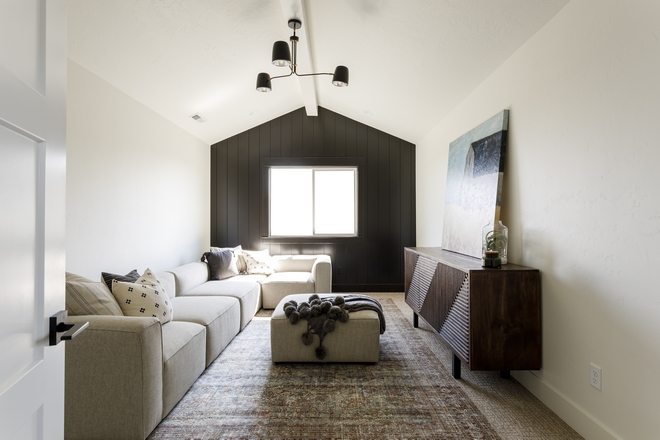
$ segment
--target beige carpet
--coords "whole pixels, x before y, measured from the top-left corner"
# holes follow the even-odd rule
[[[381,338],[381,361],[374,365],[350,364],[272,364],[270,360],[269,337],[269,311],[262,311],[212,364],[168,416],[151,434],[150,439],[290,438],[311,439],[423,438],[428,439],[570,439],[581,438],[513,379],[502,380],[496,372],[470,372],[464,369],[462,380],[456,381],[450,375],[451,353],[431,328],[420,320],[420,328],[412,329],[412,312],[405,302],[402,294],[371,294],[382,302],[387,320],[388,330]]]

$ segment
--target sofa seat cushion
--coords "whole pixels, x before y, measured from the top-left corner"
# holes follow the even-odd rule
[[[293,294],[310,293],[315,293],[315,285],[310,272],[277,272],[261,282],[262,295],[263,299],[263,307],[266,309],[274,309],[285,296]]]
[[[227,279],[236,282],[257,283],[261,283],[269,277],[267,275],[259,274],[243,274]]]
[[[229,297],[236,298],[240,303],[240,329],[242,330],[251,320],[255,314],[261,307],[261,301],[260,288],[259,283],[243,279],[243,275],[223,280],[209,281],[186,292],[182,297],[201,297],[206,296]]]
[[[238,299],[231,297],[204,297],[180,296],[171,300],[177,311],[174,320],[197,323],[206,327],[206,368],[213,361],[240,331],[240,305]]]
[[[188,390],[205,369],[206,361],[206,332],[204,326],[196,323],[177,321],[172,321],[162,326],[163,360],[163,413],[161,417],[165,417]]]

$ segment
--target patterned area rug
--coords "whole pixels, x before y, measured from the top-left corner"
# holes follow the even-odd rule
[[[205,372],[173,410],[150,435],[149,439],[219,439],[223,438],[268,439],[500,439],[489,423],[390,299],[382,301],[387,323],[387,331],[381,337],[381,361],[377,364],[272,364],[270,352],[269,318],[257,317],[241,332]]]

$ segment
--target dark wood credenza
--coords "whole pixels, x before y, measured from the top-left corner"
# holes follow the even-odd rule
[[[540,275],[538,270],[514,264],[507,264],[498,269],[483,268],[479,259],[436,248],[405,248],[405,302],[414,310],[414,326],[418,327],[418,316],[422,317],[453,350],[453,377],[460,378],[461,360],[472,370],[500,370],[502,377],[509,377],[510,370],[537,370],[541,368],[541,310]]]

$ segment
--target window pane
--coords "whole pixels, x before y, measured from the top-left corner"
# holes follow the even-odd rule
[[[314,208],[315,212],[315,234],[355,235],[355,170],[315,170],[314,192],[315,200]]]
[[[270,235],[275,236],[304,236],[313,234],[313,224],[312,173],[311,169],[270,168]]]

